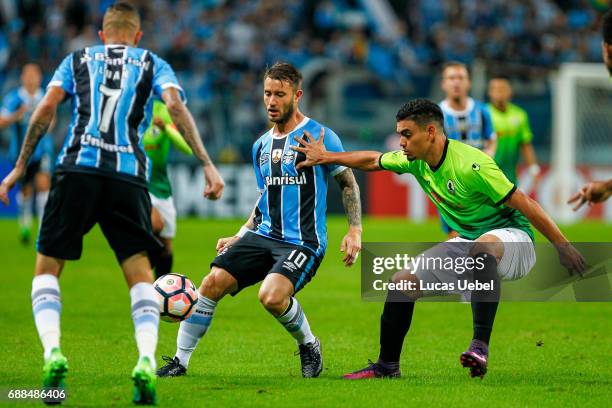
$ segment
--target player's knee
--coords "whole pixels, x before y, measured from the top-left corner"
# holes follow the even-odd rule
[[[48,191],[50,188],[50,178],[48,173],[39,173],[36,175],[35,182],[37,191],[42,192]]]
[[[164,227],[164,223],[163,220],[157,211],[153,210],[151,216],[152,229],[155,234],[160,234]]]
[[[418,288],[418,279],[414,273],[410,270],[403,270],[398,272],[397,272],[392,276],[391,281],[393,283],[404,289],[395,291],[397,295],[401,294],[400,298],[401,297],[405,296],[412,300],[416,300],[422,296],[421,292]]]
[[[54,276],[59,277],[63,268],[64,261],[50,257],[44,256],[39,254],[37,256],[35,268],[35,276],[48,274]]]
[[[199,290],[200,294],[214,301],[220,300],[224,295],[230,291],[235,284],[235,280],[228,279],[229,274],[221,268],[213,267],[211,271],[203,280]]]
[[[476,240],[470,251],[470,255],[473,257],[482,254],[487,254],[496,258],[497,262],[503,257],[504,251],[504,244],[496,237],[488,235],[485,235]]]
[[[286,300],[286,296],[278,291],[270,290],[260,290],[259,295],[258,293],[259,300],[264,307],[268,310],[273,311],[280,311],[282,308]]]

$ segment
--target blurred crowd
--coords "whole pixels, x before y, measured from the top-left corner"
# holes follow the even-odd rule
[[[265,125],[265,118],[259,108],[261,74],[266,66],[277,60],[288,61],[302,68],[311,61],[321,58],[367,70],[397,89],[417,89],[424,77],[431,77],[437,66],[447,60],[458,60],[470,64],[479,58],[491,66],[502,64],[509,74],[531,78],[539,72],[546,72],[567,61],[600,61],[600,38],[597,31],[598,15],[588,0],[435,0],[387,0],[398,21],[393,30],[383,30],[367,11],[364,2],[378,0],[130,0],[141,9],[144,35],[141,45],[152,50],[169,62],[177,72],[200,123],[212,134],[215,125],[234,137],[257,134]],[[36,0],[3,0],[0,4],[0,91],[15,85],[20,67],[28,61],[39,62],[48,78],[66,53],[99,41],[97,35],[104,10],[114,1]],[[248,150],[252,137],[249,136],[237,153],[238,158]],[[218,141],[227,140],[226,135],[217,135]]]

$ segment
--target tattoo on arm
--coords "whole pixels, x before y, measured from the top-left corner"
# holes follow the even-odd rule
[[[201,161],[203,166],[211,164],[210,158],[202,142],[197,128],[192,116],[184,105],[180,101],[179,103],[183,106],[175,106],[174,109],[169,109],[174,123],[180,133],[191,148],[195,156]]]
[[[41,138],[47,131],[53,118],[53,115],[46,117],[39,115],[31,119],[26,134],[17,162],[19,164],[26,165]]]
[[[361,226],[361,206],[359,186],[356,181],[353,173],[351,169],[347,169],[335,176],[335,178],[342,191],[342,201],[348,220],[350,226]]]
[[[32,114],[21,150],[15,166],[25,166],[27,163],[42,136],[46,133],[54,121],[57,107],[64,99],[66,94],[63,89],[55,86],[51,86]]]

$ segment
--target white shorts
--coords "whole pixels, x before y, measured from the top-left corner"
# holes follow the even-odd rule
[[[504,243],[504,253],[498,265],[497,272],[501,280],[515,280],[526,276],[533,267],[536,259],[534,244],[528,234],[520,229],[512,228],[490,230],[483,235],[489,234],[497,237]],[[473,240],[456,237],[429,249],[421,255],[425,258],[450,258],[455,259],[462,258],[466,259],[470,256]],[[436,265],[432,267],[426,267],[414,268],[417,278],[426,283],[453,283],[456,288],[458,280],[472,278],[471,271],[454,269],[441,269]],[[437,295],[442,293],[428,293],[424,295]],[[448,293],[463,293],[460,291],[449,291]]]
[[[173,200],[172,196],[165,199],[158,198],[151,194],[149,194],[151,199],[152,206],[158,211],[163,221],[164,226],[160,234],[161,237],[170,239],[175,237],[176,233],[176,211]]]

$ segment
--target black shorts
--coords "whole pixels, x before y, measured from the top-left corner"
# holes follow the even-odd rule
[[[322,258],[308,248],[264,237],[248,231],[245,236],[215,258],[211,263],[211,267],[216,266],[225,270],[238,281],[238,290],[231,295],[234,295],[245,288],[261,281],[270,273],[278,273],[288,278],[292,283],[296,293],[308,283],[316,273]]]
[[[49,156],[45,155],[40,159],[35,161],[31,161],[27,166],[24,175],[20,181],[20,185],[27,185],[33,183],[35,179],[36,174],[40,172],[48,173],[50,166],[50,161]]]
[[[131,256],[146,250],[153,264],[162,249],[161,243],[153,235],[151,223],[151,204],[147,188],[135,184],[99,175],[62,172],[53,175],[49,196],[45,209],[37,243],[37,251],[44,255],[65,260],[75,260],[81,258],[83,238],[97,222],[120,263]]]

